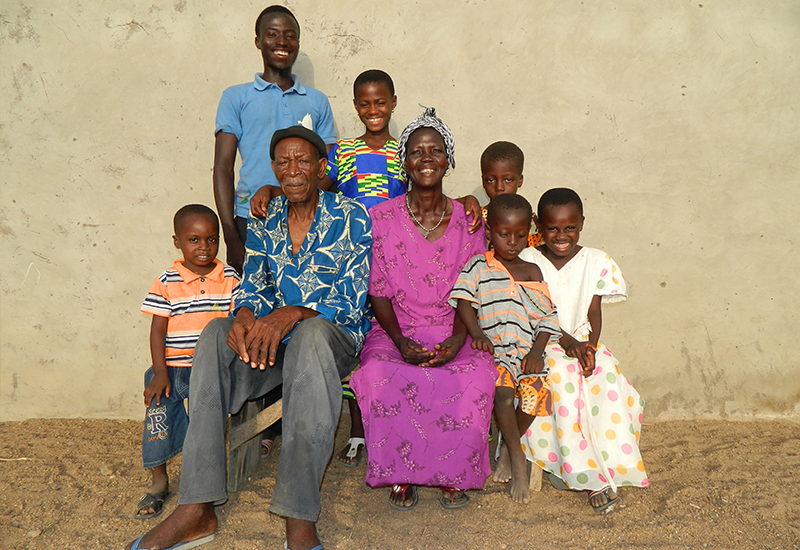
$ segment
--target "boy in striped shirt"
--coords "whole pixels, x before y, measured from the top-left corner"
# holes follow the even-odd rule
[[[138,503],[136,518],[143,519],[158,516],[169,493],[169,481],[165,463],[181,452],[188,424],[188,417],[182,401],[188,397],[190,373],[195,345],[201,332],[212,319],[229,315],[240,279],[236,271],[216,260],[219,244],[219,221],[214,211],[203,205],[192,204],[183,207],[174,215],[174,246],[182,251],[183,258],[175,261],[153,284],[140,310],[152,316],[150,343],[152,365],[145,374],[144,404],[147,408],[142,444],[143,464],[152,472],[152,485]]]

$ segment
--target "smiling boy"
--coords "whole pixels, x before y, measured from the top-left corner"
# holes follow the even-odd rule
[[[255,32],[255,46],[261,53],[264,71],[255,75],[254,82],[230,87],[223,92],[216,115],[214,168],[213,181],[215,200],[222,227],[227,250],[227,263],[242,273],[250,197],[261,187],[267,185],[278,186],[269,157],[269,146],[273,133],[277,130],[301,124],[316,132],[327,145],[335,143],[332,110],[325,94],[300,84],[291,70],[299,52],[300,27],[295,16],[285,6],[273,5],[262,11],[256,21]],[[238,184],[234,190],[234,166],[238,149],[242,159]]]

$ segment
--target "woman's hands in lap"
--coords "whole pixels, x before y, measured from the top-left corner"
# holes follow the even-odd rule
[[[464,334],[457,334],[446,339],[442,342],[434,346],[435,350],[434,355],[429,361],[418,364],[422,367],[438,367],[444,365],[454,359],[457,354],[465,342],[466,338]]]

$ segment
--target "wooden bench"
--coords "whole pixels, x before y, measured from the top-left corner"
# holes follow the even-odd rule
[[[261,440],[258,436],[266,429],[282,417],[282,398],[265,409],[265,397],[246,402],[239,412],[230,416],[227,437],[228,461],[227,488],[228,492],[235,492],[239,490],[247,478],[256,468],[259,462],[261,454]],[[350,380],[352,373],[342,379],[342,383]]]
[[[246,403],[240,412],[230,417],[227,437],[228,459],[227,491],[232,492],[239,490],[247,478],[255,469],[259,463],[261,452],[261,439],[256,437],[275,422],[282,418],[282,398],[268,407],[264,408],[265,398],[260,398]],[[528,461],[529,475],[529,491],[536,492],[541,491],[542,479],[542,470],[535,464]],[[344,382],[350,381],[351,373],[341,380]]]

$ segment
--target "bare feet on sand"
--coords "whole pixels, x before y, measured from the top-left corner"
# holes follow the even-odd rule
[[[529,502],[529,490],[527,478],[527,466],[524,456],[518,457],[512,461],[511,456],[504,441],[501,445],[500,455],[496,463],[495,471],[492,477],[495,482],[504,483],[511,482],[510,489],[511,498],[516,502],[526,504]]]
[[[204,504],[179,505],[174,512],[162,522],[147,533],[139,543],[139,547],[153,550],[169,548],[180,542],[193,541],[211,535],[216,531],[217,520],[212,503],[202,503]],[[130,550],[133,541],[126,546],[126,550]]]

